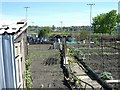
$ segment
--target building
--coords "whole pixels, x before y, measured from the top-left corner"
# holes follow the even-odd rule
[[[27,54],[27,38],[26,34],[27,26],[27,22],[25,21],[19,21],[21,22],[17,22],[11,25],[2,25],[0,28],[0,89],[5,88],[25,88],[25,62]]]
[[[25,61],[27,58],[28,49],[27,48],[27,24],[25,21],[25,23],[22,27],[21,31],[14,35],[14,43],[15,53],[16,65],[16,69],[18,69],[17,72],[18,70],[17,75],[17,83],[19,83],[17,87],[21,88],[25,88],[25,69],[26,71],[25,66]]]

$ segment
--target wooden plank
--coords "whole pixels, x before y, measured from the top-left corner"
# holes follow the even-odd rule
[[[72,71],[72,72],[76,72],[73,74],[76,75],[77,78],[91,85],[95,88],[101,88],[101,85],[97,82],[91,79],[85,72],[82,67],[78,67],[80,66],[76,63],[72,64],[74,65],[70,65],[70,67]],[[84,88],[85,85],[86,84],[81,82],[81,83]],[[86,87],[87,88],[91,88],[88,84]]]
[[[120,80],[106,80],[107,83],[120,83]]]

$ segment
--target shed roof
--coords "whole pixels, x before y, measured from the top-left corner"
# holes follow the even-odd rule
[[[0,30],[0,34],[8,33],[9,34],[15,34],[26,29],[27,28],[27,24],[26,20],[21,20],[21,21],[14,23],[10,25],[1,25]]]

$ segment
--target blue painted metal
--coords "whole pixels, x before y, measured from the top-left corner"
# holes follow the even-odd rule
[[[14,34],[15,34],[22,30],[22,31],[26,29],[27,27],[27,22],[25,21],[19,21],[21,22],[17,22],[17,24],[16,24],[12,26],[12,25],[8,27],[9,26],[1,27],[0,28],[0,90],[3,88],[15,88],[16,90],[17,86],[17,81],[16,70],[15,57],[14,42]]]
[[[14,37],[15,36],[6,34],[4,35],[0,35],[0,44],[1,42],[0,47],[0,63],[2,64],[0,70],[2,73],[0,73],[1,75],[0,74],[1,78],[0,76],[1,80],[0,83],[4,82],[3,83],[3,84],[0,85],[0,89],[3,88],[16,88],[17,84],[16,86],[16,72],[15,59],[14,44]]]
[[[4,70],[4,64],[3,60],[4,62],[3,57],[2,42],[2,36],[0,36],[0,89],[5,88],[6,88],[5,81],[5,77],[4,73],[5,75]]]

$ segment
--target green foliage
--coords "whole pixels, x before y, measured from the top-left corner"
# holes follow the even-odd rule
[[[106,72],[104,72],[100,74],[100,78],[104,80],[112,80],[113,78],[111,74],[112,73]]]
[[[26,67],[25,77],[26,83],[26,87],[27,89],[32,88],[32,82],[31,75],[30,66],[32,62],[32,61],[28,59],[28,61],[27,59],[25,63]]]
[[[99,38],[100,40],[100,35],[95,33],[92,33],[91,36],[91,41],[98,42]]]
[[[72,47],[68,47],[67,51],[70,51],[68,52],[70,56],[75,56],[76,55],[80,57],[84,56],[83,55],[83,54],[79,48]]]
[[[73,56],[77,54],[78,52],[79,54],[79,50],[74,47],[69,47],[69,55]]]
[[[53,24],[52,26],[52,30],[55,30],[56,28]]]
[[[108,13],[98,15],[98,16],[93,18],[93,24],[94,32],[97,33],[107,33],[111,34],[115,29],[115,28],[117,21],[117,16],[116,12],[118,11],[115,10],[113,10]]]
[[[53,32],[49,34],[49,37],[52,38],[57,35],[66,36],[71,36],[71,33],[67,32]]]
[[[118,14],[117,17],[117,23],[120,23],[120,14]]]
[[[79,34],[79,40],[84,40],[88,38],[89,36],[89,32],[87,31],[81,31]]]
[[[38,35],[38,37],[44,37],[44,38],[48,37],[50,32],[51,32],[51,28],[49,27],[43,27],[41,28],[43,29],[39,30]]]

